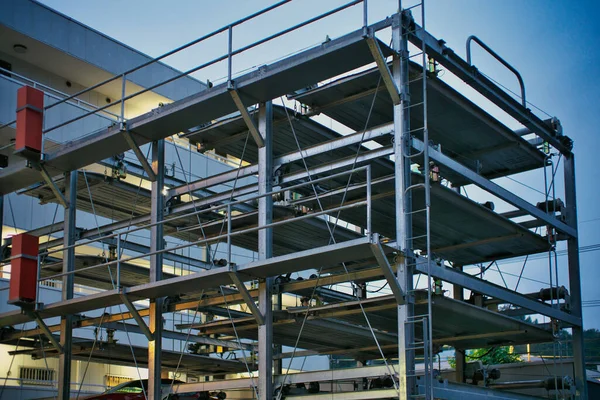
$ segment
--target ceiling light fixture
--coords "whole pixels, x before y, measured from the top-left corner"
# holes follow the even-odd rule
[[[28,49],[25,45],[20,44],[16,44],[13,46],[13,50],[17,53],[22,54],[26,53]]]

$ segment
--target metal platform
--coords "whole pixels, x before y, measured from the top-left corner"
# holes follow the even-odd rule
[[[298,344],[300,348],[311,350],[316,353],[349,355],[357,359],[381,358],[380,354],[361,309],[361,305],[368,316],[384,354],[391,357],[397,356],[397,307],[394,296],[390,295],[368,299],[311,307]],[[472,305],[443,296],[435,296],[433,300],[433,341],[436,346],[447,345],[463,349],[545,342],[552,341],[553,337],[551,332],[529,323],[508,317],[496,312]],[[294,347],[307,308],[299,307],[276,312],[274,326],[274,343]],[[224,320],[194,325],[200,334],[234,336],[232,321]],[[243,318],[235,318],[233,322],[240,337],[251,339],[257,339],[256,320],[251,316]],[[415,295],[415,315],[427,314],[427,293],[419,290]],[[423,340],[421,327],[417,322],[416,340]],[[472,324],[473,320],[481,321],[477,324]]]
[[[544,164],[545,155],[536,148],[444,82],[430,74],[427,81],[428,126],[431,140],[442,147],[443,151],[456,160],[488,178],[494,178],[534,169],[541,168]],[[310,107],[312,113],[321,113],[330,117],[356,131],[365,130],[365,122],[375,95],[376,99],[366,128],[393,123],[393,103],[382,82],[377,90],[380,73],[376,68],[346,77],[290,97]],[[411,126],[422,126],[422,121],[419,104],[423,100],[419,86],[422,81],[415,79],[421,72],[413,65],[411,71],[411,104],[415,107],[411,115]],[[458,185],[466,183],[462,178],[447,173],[448,178]],[[413,135],[422,139],[422,131],[416,130]]]
[[[139,366],[146,367],[148,362],[148,353],[147,348],[115,343],[95,343],[91,341],[73,341],[73,360],[87,361],[117,365],[135,367]],[[182,370],[209,375],[217,375],[247,372],[246,364],[241,361],[198,355],[185,352],[162,350],[162,367],[171,370]],[[52,347],[47,347],[43,349],[34,349],[21,351],[17,353],[31,355],[33,359],[43,359],[47,357],[59,357],[56,349]],[[249,361],[248,366],[251,371],[256,369],[256,365]]]
[[[243,102],[249,105],[267,101],[287,94],[333,76],[339,75],[373,62],[373,58],[361,29],[270,65],[266,65],[235,79],[235,85]],[[138,145],[191,129],[201,124],[237,111],[228,89],[228,83],[226,82],[199,93],[157,109],[128,121],[128,128],[133,134]],[[63,171],[75,170],[125,151],[130,148],[119,126],[115,125],[104,130],[66,144],[46,155],[45,166],[51,176],[61,175]],[[39,173],[29,168],[22,161],[0,171],[0,193],[5,194],[28,186],[40,181]],[[385,20],[373,27],[377,30],[389,25],[390,21]],[[392,53],[388,46],[378,42],[387,57]]]

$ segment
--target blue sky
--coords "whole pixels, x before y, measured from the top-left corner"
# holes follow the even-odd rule
[[[426,27],[433,35],[442,39],[461,56],[465,55],[465,39],[472,34],[477,35],[520,71],[525,82],[528,102],[561,120],[565,133],[575,141],[581,247],[600,243],[600,207],[595,207],[599,200],[597,155],[600,144],[596,119],[600,114],[600,107],[597,95],[600,91],[600,53],[594,48],[600,41],[600,2],[591,1],[523,0],[429,0],[426,6]],[[45,4],[149,55],[156,56],[273,3],[265,0],[247,1],[243,0],[209,1],[180,0],[171,3],[141,0],[117,1],[43,0]],[[234,70],[241,70],[265,63],[323,41],[326,35],[335,37],[361,27],[361,8],[355,7],[344,13],[256,49],[234,60]],[[339,5],[341,1],[296,0],[265,17],[234,30],[234,48],[247,44]],[[165,61],[184,71],[222,54],[226,49],[226,36],[220,36]],[[600,270],[597,265],[598,251],[581,253],[583,300],[600,299]],[[473,49],[474,63],[480,70],[514,91],[519,91],[516,79],[482,51]],[[544,191],[543,175],[539,173],[516,176],[518,182],[502,181],[510,188],[532,202],[541,201],[540,194],[524,185]],[[547,281],[549,265],[543,260],[527,263],[521,288],[534,291],[540,288],[538,280]],[[374,22],[395,12],[398,2],[390,0],[370,0],[369,5],[369,21]],[[199,79],[217,81],[225,76],[224,64],[195,74]],[[507,283],[513,287],[523,262],[501,265]],[[586,327],[600,328],[600,308],[583,308]],[[559,283],[567,285],[566,257],[560,256]],[[517,124],[491,107],[491,112],[512,128],[519,128]],[[489,278],[499,281],[494,272],[489,272]],[[473,94],[468,89],[460,88],[466,94]],[[546,118],[544,114],[534,109],[539,116]],[[486,107],[485,100],[477,102]],[[558,187],[563,188],[559,178]]]

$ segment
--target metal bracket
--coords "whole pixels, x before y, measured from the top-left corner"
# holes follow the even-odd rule
[[[379,244],[378,236],[374,234],[372,242],[370,246],[373,253],[393,293],[396,299],[398,305],[402,305],[406,303],[405,294],[400,285],[388,261],[384,251],[380,243]]]
[[[120,292],[120,296],[124,304],[140,328],[142,332],[150,342],[155,340],[153,333],[151,332],[140,314],[133,304],[127,296],[125,292]]]
[[[228,273],[232,281],[236,286],[242,297],[259,325],[265,325],[264,317],[260,311],[253,298],[250,294],[246,287],[244,283],[240,278],[237,272],[234,269]]]
[[[45,168],[41,163],[36,162],[32,165],[39,171],[43,179],[48,185],[58,200],[64,208],[68,208],[69,204],[65,197],[56,184],[52,179],[49,174]]]
[[[256,143],[259,148],[264,147],[264,141],[256,125],[248,112],[247,108],[244,105],[239,95],[239,93],[235,87],[229,87],[228,89],[235,104],[238,109],[252,136]]]
[[[367,43],[375,61],[380,72],[385,85],[392,99],[394,105],[399,105],[401,102],[399,91],[395,83],[394,83],[392,75],[389,69],[380,47],[377,41],[374,37],[371,36],[366,38]]]
[[[156,175],[153,170],[151,165],[150,165],[138,146],[133,137],[129,131],[128,126],[124,121],[121,126],[121,130],[125,139],[129,146],[136,156],[142,167],[152,182],[156,181]]]
[[[64,351],[63,348],[53,335],[49,328],[45,323],[40,317],[38,313],[34,311],[27,311],[25,313],[34,319],[40,328],[51,343],[58,351],[61,355]]]

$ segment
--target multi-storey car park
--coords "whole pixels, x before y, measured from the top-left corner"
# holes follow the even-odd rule
[[[90,363],[147,368],[147,399],[161,399],[161,378],[183,374],[201,378],[171,385],[173,393],[197,392],[208,398],[226,393],[228,398],[293,399],[465,399],[588,398],[584,364],[573,145],[556,118],[542,120],[527,107],[524,84],[517,70],[476,37],[468,38],[466,61],[425,29],[424,3],[411,3],[378,22],[368,20],[368,0],[355,0],[248,45],[235,48],[233,40],[240,26],[287,6],[284,0],[155,58],[149,58],[32,1],[2,2],[0,56],[18,53],[3,61],[0,80],[2,86],[0,200],[16,231],[2,243],[4,299],[12,303],[0,315],[1,343],[10,349],[4,365],[24,355],[56,364],[55,374],[33,373],[29,381],[56,381],[57,396],[63,400],[80,394]],[[238,74],[235,59],[256,47],[351,9],[361,11],[364,23],[348,28],[349,33]],[[465,350],[551,342],[560,354],[559,331],[572,331],[572,359],[555,358],[528,379],[517,379],[497,368],[465,360]],[[549,286],[535,293],[522,293],[464,272],[462,267],[541,253],[550,256]],[[219,56],[181,74],[162,63],[162,59],[222,34],[229,44]],[[470,47],[480,46],[516,75],[523,91],[517,99],[472,66]],[[547,191],[534,205],[492,180],[533,170],[546,182]],[[515,132],[441,78],[441,70],[458,78],[523,126]],[[310,370],[297,360],[326,355],[355,364],[354,368]],[[560,240],[567,242],[569,281],[566,287],[557,282],[555,248]],[[203,84],[189,75],[219,63],[225,65],[225,80]],[[18,19],[27,12],[67,33],[44,38],[38,25]],[[496,212],[493,203],[472,201],[461,188],[473,184],[508,211]],[[438,371],[436,355],[448,347],[456,349],[454,372]],[[99,53],[80,51],[77,34],[81,29]],[[17,222],[30,212],[45,223],[19,229]],[[75,73],[78,82],[60,90],[55,82]],[[388,285],[389,291],[373,293],[366,286],[373,281]],[[564,194],[554,186],[555,174],[564,174]],[[533,323],[524,316],[542,315],[548,323]],[[18,54],[37,53],[27,64]],[[328,127],[318,119],[324,116],[336,122]],[[45,57],[57,61],[42,71]],[[339,133],[340,123],[353,132]]]

